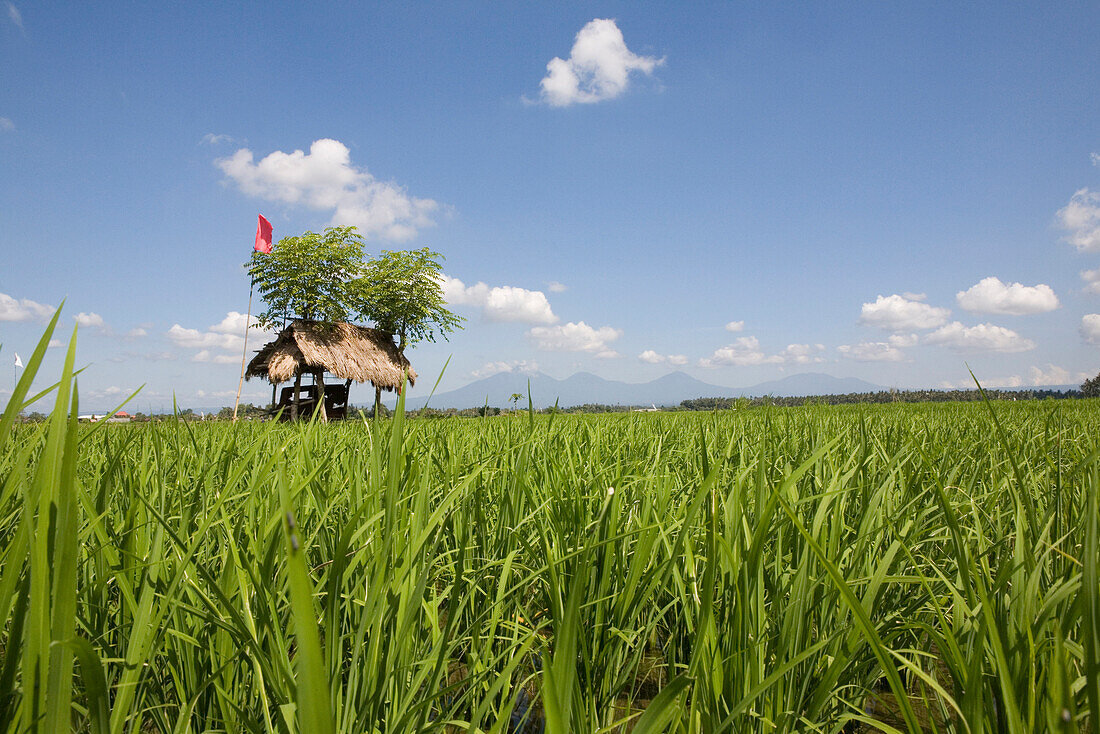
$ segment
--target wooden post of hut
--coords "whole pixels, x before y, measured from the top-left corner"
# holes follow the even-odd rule
[[[321,419],[346,417],[347,405],[350,382],[371,382],[376,388],[376,407],[380,402],[381,390],[399,391],[407,373],[409,386],[415,385],[416,373],[394,343],[393,335],[386,332],[346,323],[329,323],[304,320],[295,320],[282,330],[275,339],[262,347],[247,367],[246,378],[263,377],[276,386],[294,379],[293,395],[289,395],[287,390],[274,408],[283,408],[285,416],[295,420],[320,410]],[[313,374],[316,386],[312,398],[303,404],[300,397],[302,373]],[[324,385],[325,372],[345,380],[344,384]]]

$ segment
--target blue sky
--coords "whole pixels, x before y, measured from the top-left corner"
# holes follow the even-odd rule
[[[1093,4],[830,5],[589,3],[567,5],[443,3],[404,7],[353,3],[232,6],[2,2],[0,22],[0,402],[12,388],[12,355],[30,353],[48,307],[66,299],[64,341],[77,315],[84,403],[99,406],[145,382],[135,406],[231,404],[237,381],[249,280],[240,265],[249,257],[257,212],[273,221],[276,238],[337,223],[356,223],[368,236],[368,251],[428,245],[446,255],[447,293],[468,326],[445,343],[418,345],[408,355],[429,386],[450,355],[441,390],[502,370],[539,370],[560,378],[578,371],[643,382],[678,368],[715,385],[743,386],[797,372],[818,371],[901,387],[966,384],[966,364],[991,385],[1074,383],[1100,370],[1100,65],[1095,42],[1100,6]],[[260,401],[271,393],[250,382],[244,399]],[[55,348],[42,374],[55,373],[63,350]]]

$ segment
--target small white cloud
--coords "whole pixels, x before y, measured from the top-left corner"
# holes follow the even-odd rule
[[[638,355],[638,360],[651,364],[657,364],[661,363],[665,360],[664,356],[652,350],[646,350]]]
[[[1005,389],[1018,388],[1024,386],[1024,379],[1018,375],[996,378],[986,378],[979,376],[979,381],[982,387],[986,389]],[[977,389],[973,377],[968,377],[958,381],[941,381],[938,386],[943,389],[948,389],[973,390]]]
[[[379,181],[364,168],[357,168],[350,163],[350,150],[338,140],[320,139],[313,143],[308,154],[300,150],[289,153],[275,151],[256,163],[252,151],[242,148],[229,157],[216,160],[215,165],[247,195],[279,203],[304,206],[309,209],[334,212],[330,224],[337,226],[355,225],[367,237],[376,236],[395,241],[411,240],[420,229],[434,225],[430,215],[439,208],[435,200],[413,197],[395,183]]]
[[[146,329],[140,327],[136,327],[126,332],[125,338],[130,339],[134,339],[146,337],[148,333]]]
[[[522,360],[515,361],[503,361],[487,362],[480,368],[472,372],[471,375],[476,378],[483,378],[502,373],[515,373],[532,375],[538,372],[538,365],[536,361]]]
[[[736,333],[743,331],[745,322],[742,320],[738,321],[731,321],[725,324],[724,328],[727,332]]]
[[[783,350],[778,355],[783,363],[794,364],[807,364],[824,362],[824,358],[820,354],[824,349],[824,345],[818,344],[814,345],[804,344],[790,344]]]
[[[546,351],[580,351],[594,353],[606,353],[611,350],[608,345],[622,336],[623,331],[607,326],[594,328],[582,321],[553,326],[538,326],[528,330],[527,335],[534,340],[538,349]]]
[[[1094,344],[1100,344],[1100,314],[1088,314],[1083,316],[1080,331],[1084,339],[1088,342]]]
[[[1094,152],[1090,154],[1090,159],[1093,165],[1100,167],[1100,153]]]
[[[886,297],[878,295],[875,302],[863,303],[859,322],[894,332],[932,329],[945,323],[950,314],[950,309],[936,307],[895,294]]]
[[[907,360],[906,354],[899,348],[888,342],[865,342],[852,345],[842,345],[836,348],[842,357],[862,362],[899,362]]]
[[[1037,366],[1032,366],[1029,370],[1029,376],[1030,384],[1035,386],[1077,384],[1089,378],[1089,374],[1082,372],[1072,373],[1065,368],[1048,363],[1045,370]]]
[[[50,349],[61,347],[64,343],[58,339],[51,339],[48,343],[47,348]]]
[[[201,139],[200,143],[208,145],[215,145],[223,143],[235,143],[236,141],[232,136],[223,134],[206,133]]]
[[[671,365],[678,366],[682,366],[687,364],[689,360],[686,355],[667,355],[667,362]]]
[[[174,324],[166,334],[171,341],[181,347],[207,349],[214,348],[231,351],[239,351],[244,349],[244,341],[242,337],[234,334],[220,334],[212,331],[202,332],[198,330],[185,328],[178,324]]]
[[[25,30],[21,12],[12,2],[6,2],[9,19],[21,30]]]
[[[202,350],[193,356],[191,362],[222,364],[233,364],[238,361],[234,356],[221,354],[213,356],[209,350]]]
[[[1084,288],[1084,292],[1096,295],[1100,295],[1100,268],[1097,269],[1081,271],[1080,275],[1086,284]]]
[[[612,359],[621,358],[622,356],[620,353],[612,349],[606,349],[596,353],[595,356],[598,359]]]
[[[956,321],[941,327],[924,338],[927,343],[947,347],[957,351],[968,352],[986,351],[1006,353],[1024,352],[1036,347],[1034,342],[1007,328],[985,323],[971,327],[967,327]]]
[[[547,65],[547,74],[540,82],[542,101],[554,107],[563,107],[578,103],[593,103],[617,97],[627,89],[631,73],[639,72],[649,76],[656,67],[664,63],[664,59],[637,55],[630,51],[626,45],[622,33],[613,19],[595,19],[587,23],[577,34],[568,60],[555,57]]]
[[[40,304],[29,299],[17,299],[6,294],[0,293],[0,322],[19,322],[35,320],[45,320],[52,316],[55,310],[53,307]]]
[[[243,335],[245,329],[246,315],[235,311],[230,311],[222,321],[209,327],[209,331],[221,334],[228,334]],[[260,330],[259,321],[257,317],[253,316],[248,319],[249,327],[252,330]]]
[[[565,292],[569,287],[557,281],[550,281],[547,285],[550,292],[554,293],[558,293]]]
[[[1057,309],[1060,305],[1059,300],[1051,288],[1045,284],[1026,286],[1020,283],[1005,284],[998,277],[987,277],[967,290],[958,292],[956,297],[960,307],[970,312],[1016,315],[1043,313]]]
[[[753,336],[745,336],[737,339],[734,343],[718,349],[709,357],[701,359],[698,363],[700,367],[709,368],[714,368],[722,366],[746,366],[766,364],[775,364],[784,362],[784,357],[779,355],[766,355],[760,348],[758,339]]]
[[[448,304],[473,306],[480,309],[485,319],[492,322],[517,322],[531,324],[553,324],[559,320],[553,312],[544,293],[512,286],[499,286],[491,288],[482,282],[467,287],[461,280],[444,275],[442,281],[443,295]]]
[[[0,117],[0,132],[7,132],[15,130],[15,125],[13,121],[6,117]]]
[[[1068,204],[1057,212],[1056,217],[1058,223],[1067,233],[1065,240],[1082,252],[1100,252],[1100,192],[1093,192],[1086,188],[1082,188],[1074,193]]]
[[[104,328],[105,324],[103,318],[99,315],[95,313],[89,313],[79,312],[74,318],[78,325],[83,328],[89,328],[93,327]]]
[[[924,302],[927,298],[926,293],[902,292],[902,297],[908,300],[915,301]]]

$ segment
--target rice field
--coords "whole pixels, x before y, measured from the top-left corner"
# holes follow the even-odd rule
[[[1086,401],[774,408],[702,413],[413,420],[402,414],[379,423],[79,425],[73,350],[56,389],[43,399],[57,405],[46,425],[13,426],[14,406],[0,424],[0,731],[343,733],[444,731],[521,732],[1095,732],[1100,702],[1099,504],[1100,402]],[[19,407],[46,347],[47,333],[11,403]]]

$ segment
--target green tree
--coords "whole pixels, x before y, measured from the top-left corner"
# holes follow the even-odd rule
[[[372,321],[378,329],[394,334],[398,339],[398,351],[403,355],[406,348],[420,341],[434,342],[437,335],[445,339],[448,333],[460,328],[464,319],[447,310],[442,288],[441,255],[426,248],[406,251],[383,251],[379,257],[368,262],[359,281],[359,315]],[[378,415],[381,402],[381,389],[376,387],[375,415]]]
[[[1080,390],[1083,397],[1100,397],[1100,373],[1095,377],[1087,380],[1081,385]]]
[[[512,393],[509,399],[511,403],[512,401],[513,406],[513,410],[515,412],[518,401],[524,398],[526,395],[518,393]]]
[[[405,348],[421,341],[435,342],[437,336],[447,339],[447,334],[459,328],[464,319],[447,310],[442,288],[441,255],[426,248],[406,251],[383,251],[381,255],[367,263],[359,280],[359,315],[373,321],[377,328],[395,335],[398,339],[398,349],[403,355]]]
[[[279,240],[268,254],[254,252],[249,262],[248,271],[267,308],[257,316],[262,326],[270,328],[287,319],[300,318],[332,323],[346,321],[355,313],[359,295],[358,279],[362,274],[364,266],[363,240],[355,227],[329,227],[320,234],[312,232]]]

